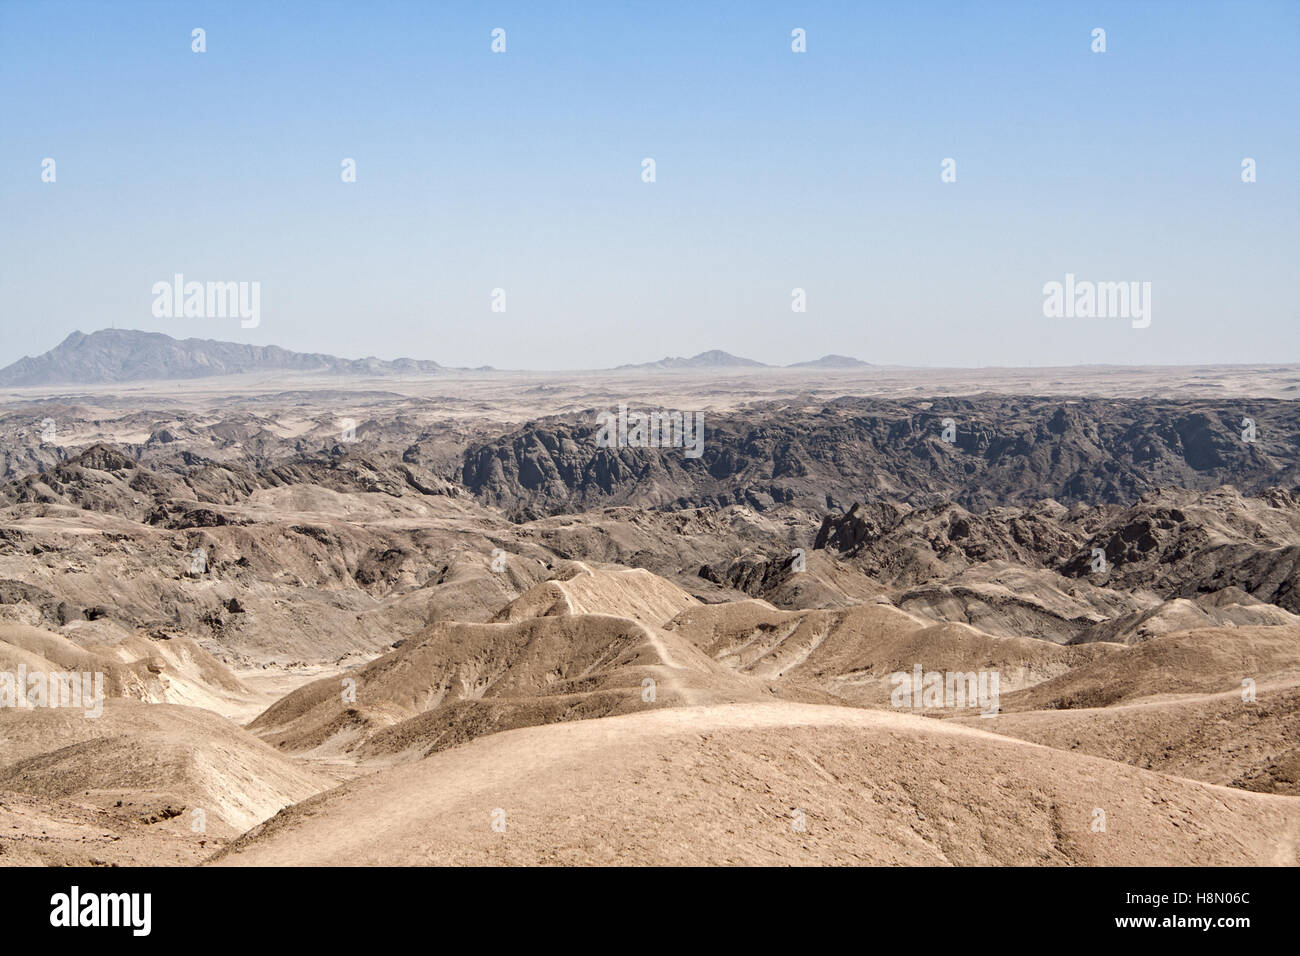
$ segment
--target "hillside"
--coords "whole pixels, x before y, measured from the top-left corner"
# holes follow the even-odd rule
[[[261,346],[195,338],[179,340],[161,333],[108,329],[87,334],[74,332],[52,350],[35,357],[25,357],[0,370],[0,387],[103,384],[197,378],[271,371],[328,373],[344,375],[435,374],[442,368],[435,362],[405,359],[386,361],[375,359],[347,360],[324,354],[295,352],[275,346]]]

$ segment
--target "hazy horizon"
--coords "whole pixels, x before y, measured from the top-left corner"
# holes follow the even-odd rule
[[[601,372],[621,370],[635,370],[636,366],[653,364],[668,359],[692,359],[709,352],[720,351],[733,357],[761,362],[764,368],[772,370],[790,369],[830,357],[859,359],[871,366],[883,369],[976,371],[980,370],[1052,368],[1072,369],[1094,367],[1108,367],[1128,369],[1170,367],[1168,368],[1254,366],[1292,366],[1300,363],[1280,361],[1239,362],[1129,363],[1078,362],[1055,365],[942,365],[881,363],[842,353],[826,353],[785,362],[769,361],[731,349],[714,346],[689,355],[661,355],[656,358],[631,360],[608,366],[544,367],[510,367],[489,362],[476,366],[449,365],[439,362],[444,368],[454,371],[476,371],[487,369],[497,372],[546,373]],[[417,354],[358,354],[340,355],[312,350],[293,349],[276,342],[241,343],[230,339],[213,339],[208,336],[170,336],[179,341],[193,339],[281,348],[291,351],[326,355],[343,360],[416,361],[440,361],[429,356]],[[73,329],[55,347],[71,335],[78,333],[88,336],[101,331],[152,332],[157,330],[133,329],[111,326],[104,329]],[[752,366],[717,366],[717,370],[756,368]],[[20,355],[16,360],[39,357],[42,353]],[[862,366],[847,366],[843,369],[850,372]],[[647,369],[647,371],[674,371],[674,369]],[[835,371],[835,366],[828,366],[822,371]],[[708,370],[697,367],[694,371]]]

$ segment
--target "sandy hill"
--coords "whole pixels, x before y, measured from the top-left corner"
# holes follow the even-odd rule
[[[1001,694],[1066,673],[1073,667],[1105,656],[1118,648],[1104,643],[1068,648],[1032,638],[994,636],[960,623],[933,623],[882,603],[835,610],[781,611],[760,600],[689,608],[665,627],[693,643],[712,658],[743,673],[783,684],[810,685],[853,704],[888,706],[891,689],[890,674],[911,671],[919,663],[925,671],[999,671]]]
[[[86,864],[90,855],[115,859],[114,836],[139,850],[148,844],[150,856],[201,852],[199,842],[229,839],[290,804],[334,785],[338,780],[291,761],[229,721],[204,709],[109,699],[101,717],[91,719],[71,709],[0,709],[0,803],[8,803],[7,793],[22,794],[31,813],[56,813],[60,807],[78,817],[92,816],[99,832],[80,848],[42,839],[34,832],[14,824],[0,836],[45,860]],[[206,813],[204,832],[195,832],[196,808]]]
[[[1003,711],[1075,709],[1102,707],[1149,698],[1178,695],[1200,695],[1242,690],[1242,680],[1250,678],[1259,685],[1268,680],[1300,677],[1300,626],[1202,628],[1172,633],[1127,646],[1104,645],[1113,650],[1033,687],[1003,695]]]
[[[1049,570],[1026,568],[1002,561],[992,561],[966,570],[942,582],[933,582],[889,593],[890,598],[898,607],[928,619],[964,623],[994,635],[1029,637],[1065,644],[1075,641],[1098,625],[1117,616],[1140,613],[1159,602],[1153,595],[1134,595],[1098,587],[1087,581],[1067,578]],[[1111,639],[1097,635],[1094,640]]]
[[[14,675],[15,687],[20,667],[31,673],[102,673],[102,691],[105,697],[132,697],[145,700],[150,694],[152,681],[146,662],[127,666],[103,656],[86,650],[62,635],[24,624],[0,622],[0,671]]]
[[[106,621],[71,621],[58,632],[18,622],[0,620],[0,671],[15,673],[20,664],[25,664],[28,673],[78,672],[103,675],[102,691],[106,698],[126,698],[147,702],[172,703],[202,706],[221,713],[236,708],[252,699],[254,694],[223,664],[188,637],[173,635],[159,637],[137,632],[129,632]]]
[[[878,711],[781,702],[680,708],[508,731],[362,778],[294,806],[239,839],[212,862],[228,865],[507,864],[1103,864],[1295,864],[1300,861],[1300,804],[1289,798],[1231,790],[1030,744],[944,721]],[[1106,832],[1092,832],[1097,808],[1105,812]]]
[[[760,681],[733,673],[675,634],[663,631],[655,624],[698,602],[676,586],[642,570],[605,571],[575,564],[563,570],[560,578],[538,584],[508,605],[489,624],[442,622],[385,655],[343,675],[314,682],[284,697],[251,723],[249,728],[282,750],[308,752],[315,758],[411,759],[499,729],[686,704],[762,698],[773,693]],[[345,680],[354,682],[356,694],[346,693]]]
[[[601,614],[622,617],[650,626],[660,626],[687,608],[699,605],[698,600],[673,583],[642,569],[596,569],[579,561],[564,567],[552,578],[535,586],[503,608],[492,620],[499,622],[510,622],[551,615]]]
[[[1300,680],[1259,684],[1254,701],[1243,700],[1240,691],[1173,700],[1150,701],[1099,708],[1004,713],[994,720],[964,717],[958,719],[986,730],[1064,750],[1080,752],[1170,774],[1253,791],[1300,796]]]
[[[1093,624],[1080,634],[1075,640],[1103,640],[1122,643],[1137,643],[1172,632],[1204,627],[1269,626],[1300,625],[1300,617],[1275,605],[1263,602],[1234,587],[1198,596],[1194,599],[1176,598],[1139,611],[1135,611]]]

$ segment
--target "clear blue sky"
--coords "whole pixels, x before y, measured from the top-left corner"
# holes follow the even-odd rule
[[[539,3],[59,3],[0,0],[0,365],[51,348],[72,331],[118,326],[356,356],[432,358],[446,364],[536,368],[600,367],[717,347],[777,364],[837,351],[880,363],[947,365],[1300,361],[1300,2]],[[1041,286],[1070,272],[1082,279],[1151,281],[1153,323],[1043,317]],[[261,326],[251,330],[228,318],[154,319],[151,286],[179,271],[189,279],[261,282]],[[808,313],[791,313],[791,288],[807,289]],[[807,30],[807,54],[790,52],[792,28]],[[1257,183],[1240,182],[1242,157],[1257,160]],[[357,183],[340,182],[342,158],[357,159]],[[507,53],[490,52],[492,28],[507,30]],[[657,160],[657,183],[641,182],[641,158]],[[957,183],[940,183],[943,158],[957,160]],[[192,28],[206,29],[207,53],[191,53]],[[1091,52],[1092,28],[1106,29],[1107,53]],[[489,311],[494,287],[506,288],[506,313]],[[43,158],[56,159],[57,182],[41,183]]]

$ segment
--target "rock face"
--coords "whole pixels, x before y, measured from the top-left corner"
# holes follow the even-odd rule
[[[1073,557],[1060,569],[1064,575],[1091,578],[1110,587],[1126,589],[1150,587],[1169,597],[1194,597],[1201,593],[1233,588],[1294,613],[1300,613],[1300,500],[1287,491],[1272,488],[1256,498],[1244,498],[1234,488],[1225,487],[1201,496],[1171,490],[1148,497],[1129,508],[1112,510]],[[1101,550],[1106,563],[1100,572],[1093,569],[1094,551]]]
[[[1275,488],[1249,498],[1227,485],[1204,494],[1168,489],[1148,495],[1132,506],[1102,505],[1068,511],[1052,500],[1027,508],[998,508],[977,516],[954,504],[915,509],[890,503],[854,504],[846,513],[824,517],[813,548],[827,549],[879,581],[904,588],[949,578],[976,566],[998,562],[1055,572],[1063,577],[1122,592],[1148,589],[1166,599],[1192,598],[1224,591],[1300,614],[1300,498]],[[731,574],[732,585],[757,595],[763,593]]]
[[[480,499],[527,517],[613,504],[658,508],[746,505],[762,510],[784,503],[813,509],[864,499],[887,499],[921,505],[954,501],[975,512],[1050,498],[1066,504],[1129,503],[1163,486],[1205,489],[1228,483],[1247,493],[1273,486],[1292,487],[1299,481],[1300,407],[1285,401],[1251,401],[1249,409],[1203,401],[1058,400],[1029,398],[980,398],[927,401],[844,399],[822,406],[759,405],[736,414],[706,415],[703,456],[688,459],[681,448],[597,448],[595,414],[543,420],[466,449],[459,480]],[[1246,411],[1267,426],[1253,443],[1241,440],[1239,424]],[[950,421],[952,442],[943,441],[946,421]]]
[[[813,547],[835,550],[877,578],[908,584],[926,580],[925,567],[933,563],[942,574],[963,570],[973,564],[1001,561],[1034,568],[1055,566],[1073,555],[1086,537],[1083,528],[1058,503],[1048,500],[1027,508],[997,508],[979,516],[953,504],[914,509],[887,502],[853,505],[845,515],[824,517]]]
[[[435,362],[402,359],[392,362],[375,359],[347,360],[324,354],[295,352],[274,346],[260,346],[200,339],[178,340],[164,334],[111,329],[88,334],[74,332],[57,347],[37,357],[25,357],[0,371],[0,386],[42,386],[72,384],[100,384],[147,380],[189,379],[261,371],[327,372],[345,374],[434,374],[442,368]]]

